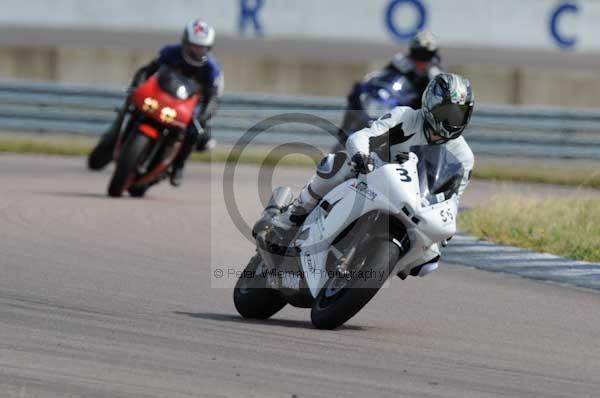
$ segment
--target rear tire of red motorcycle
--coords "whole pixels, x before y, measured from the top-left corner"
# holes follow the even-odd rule
[[[150,138],[140,133],[135,132],[131,137],[121,152],[118,159],[116,167],[108,188],[108,195],[111,197],[121,197],[129,180],[132,176],[136,168],[139,163],[140,159],[151,140]]]
[[[88,156],[87,163],[89,169],[93,171],[98,171],[102,169],[107,165],[113,160],[113,152],[115,144],[116,137],[109,133],[103,135],[98,143],[91,152]]]
[[[149,188],[148,186],[133,186],[128,188],[128,191],[131,197],[137,198],[141,198],[145,196],[145,194]]]
[[[267,282],[265,277],[262,273],[262,259],[257,253],[251,260],[238,280],[235,287],[233,297],[235,306],[238,312],[242,317],[250,319],[268,319],[283,308],[287,303],[280,293],[273,289],[267,287]],[[214,271],[216,276],[218,271]]]

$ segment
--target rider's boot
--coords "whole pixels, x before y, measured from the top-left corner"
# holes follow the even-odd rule
[[[201,141],[199,140],[196,146],[196,151],[200,152],[204,152],[209,151],[215,148],[217,144],[216,140],[212,138],[207,139],[209,140],[203,140]]]
[[[170,184],[174,187],[178,187],[181,185],[183,178],[183,167],[173,167],[173,168],[170,174]]]
[[[317,168],[317,173],[313,176],[308,184],[303,188],[298,197],[283,213],[274,215],[268,224],[269,233],[267,237],[271,243],[275,243],[279,241],[281,246],[288,246],[297,231],[297,228],[303,224],[306,218],[324,196],[332,189],[341,183],[353,173],[346,152],[339,152],[327,155],[319,164]],[[256,226],[254,232],[258,232]]]
[[[301,192],[291,205],[282,213],[273,217],[270,222],[271,228],[268,235],[267,240],[270,244],[274,244],[281,247],[287,247],[295,235],[298,229],[304,222],[309,214],[320,201],[310,194],[310,187],[308,184]]]
[[[211,137],[211,125],[205,125],[203,129],[203,134],[201,134],[197,141],[196,146],[196,151],[203,152],[211,150],[215,148],[217,143],[216,140]]]

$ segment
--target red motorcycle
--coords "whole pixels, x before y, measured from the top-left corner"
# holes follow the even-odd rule
[[[116,163],[116,167],[108,188],[108,194],[112,197],[120,197],[126,189],[132,197],[142,197],[150,187],[168,176],[169,168],[181,149],[182,144],[187,127],[192,119],[194,110],[200,98],[199,94],[200,86],[196,81],[167,66],[163,66],[152,76],[133,91],[130,97],[130,108],[126,119],[114,145],[113,157]],[[103,145],[102,140],[89,156],[90,161],[102,156]]]

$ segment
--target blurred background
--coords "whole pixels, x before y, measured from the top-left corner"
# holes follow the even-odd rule
[[[25,0],[18,2],[2,0],[0,18],[0,80],[21,79],[120,86],[126,85],[136,69],[154,57],[161,46],[179,41],[184,23],[198,16],[217,28],[216,54],[224,69],[227,91],[253,91],[277,93],[341,96],[347,93],[352,82],[362,77],[365,73],[388,63],[393,54],[406,48],[407,43],[420,28],[430,29],[438,38],[444,63],[451,70],[471,78],[480,104],[553,105],[572,107],[599,107],[600,28],[597,23],[600,17],[600,2],[589,0],[570,1],[554,0],[372,0],[287,1],[279,0],[93,0]]]

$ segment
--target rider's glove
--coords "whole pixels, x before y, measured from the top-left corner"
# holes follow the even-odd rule
[[[364,153],[358,152],[351,159],[352,165],[355,171],[360,174],[367,174],[373,170],[373,160],[369,155]]]

